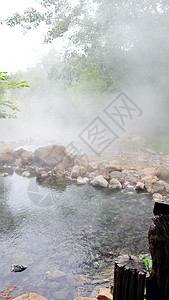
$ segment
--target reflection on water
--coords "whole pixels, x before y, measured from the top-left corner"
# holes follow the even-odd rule
[[[151,223],[152,211],[152,202],[149,195],[135,193],[128,195],[124,191],[116,193],[112,193],[112,191],[96,189],[89,185],[83,186],[77,186],[74,184],[68,184],[61,188],[37,185],[40,194],[47,195],[52,195],[53,205],[49,205],[41,206],[35,205],[27,191],[31,180],[34,185],[37,184],[35,179],[26,179],[15,174],[5,178],[0,178],[0,222],[1,226],[0,245],[0,251],[1,255],[0,264],[0,269],[4,271],[0,274],[0,283],[1,289],[5,289],[8,285],[13,285],[17,287],[17,295],[24,289],[28,292],[36,292],[50,299],[60,300],[64,299],[71,300],[78,295],[89,296],[96,285],[112,280],[113,257],[121,253],[136,254],[148,252],[147,232]],[[21,264],[28,265],[28,269],[21,273],[11,273],[10,268],[11,264]],[[66,275],[58,277],[56,270],[62,271]]]

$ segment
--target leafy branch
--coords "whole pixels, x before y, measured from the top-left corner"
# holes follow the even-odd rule
[[[0,72],[0,119],[12,118],[16,118],[17,116],[17,112],[19,112],[20,111],[18,107],[14,104],[12,100],[8,99],[6,99],[6,93],[8,89],[14,89],[19,88],[30,87],[28,82],[27,81],[15,82],[9,82],[9,79],[8,72]]]

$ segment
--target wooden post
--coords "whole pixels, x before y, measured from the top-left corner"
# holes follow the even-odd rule
[[[146,292],[146,300],[169,300],[169,203],[164,202],[160,201],[156,201],[154,205],[154,214],[157,215],[153,218],[153,222],[150,227],[148,235],[149,245],[150,252],[152,257],[152,271],[149,278],[146,281],[146,287],[147,285]]]
[[[114,281],[113,300],[143,300],[144,298],[144,289],[146,273],[146,268],[143,262],[138,259],[137,257],[133,256],[123,255],[125,256],[120,256],[116,259],[115,260]]]

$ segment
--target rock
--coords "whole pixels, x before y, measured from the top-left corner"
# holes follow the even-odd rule
[[[21,159],[23,164],[26,164],[32,161],[33,152],[25,151],[21,154]]]
[[[26,152],[27,152],[25,149],[21,148],[17,150],[14,152],[15,159],[16,158],[17,159],[21,158],[21,155]]]
[[[92,180],[96,177],[100,175],[101,175],[99,170],[94,171],[96,172],[86,173],[86,176],[90,179],[88,180]]]
[[[48,300],[48,299],[35,293],[30,293],[28,294],[24,294],[13,299],[14,300]]]
[[[53,170],[55,173],[61,173],[63,170],[63,166],[60,162],[59,164],[57,164]]]
[[[138,182],[135,187],[135,190],[139,192],[144,191],[145,191],[145,184],[142,182]]]
[[[116,178],[114,179],[117,179],[122,185],[125,181],[125,176],[122,172],[116,171],[114,171],[110,173],[110,179]]]
[[[60,300],[65,300],[70,299],[70,288],[69,288],[65,286],[65,287],[63,286],[62,288],[58,290],[53,293],[53,299]]]
[[[145,176],[150,176],[150,175],[154,176],[155,174],[156,169],[154,168],[144,168],[143,173]]]
[[[25,270],[26,268],[27,270],[27,266],[19,265],[12,265],[10,270],[12,271],[10,272],[21,272]]]
[[[118,189],[118,190],[122,189],[122,185],[121,184],[117,179],[113,178],[110,180],[109,187],[111,189]]]
[[[162,165],[156,168],[156,170],[155,175],[160,179],[165,181],[169,183],[169,166],[163,165]]]
[[[161,193],[165,192],[165,185],[164,181],[161,180],[157,181],[156,179],[152,179],[152,181],[146,181],[145,183],[145,187],[148,192],[154,194],[154,193],[158,193],[162,192]]]
[[[41,170],[40,176],[44,178],[47,177],[48,177],[48,173],[44,170],[42,172]]]
[[[110,288],[100,288],[99,291],[99,293],[97,297],[98,300],[113,300],[113,296],[110,292]]]
[[[166,192],[169,193],[169,183],[164,182]]]
[[[111,172],[116,171],[122,171],[122,168],[117,161],[104,161],[100,163],[100,169],[102,172],[107,171],[111,173]]]
[[[15,162],[16,165],[19,166],[22,164],[22,159],[21,158],[17,158]]]
[[[108,181],[105,179],[104,178],[101,174],[100,176],[95,177],[93,181],[91,183],[92,185],[98,187],[96,186],[100,187],[104,187],[104,188],[108,187]]]
[[[56,270],[53,272],[48,271],[50,272],[46,272],[48,280],[54,281],[55,280],[64,276],[65,276],[67,275],[63,272],[59,270]]]
[[[34,155],[34,162],[40,165],[41,166],[46,166],[53,167],[57,164],[61,163],[66,155],[66,150],[64,146],[58,145],[49,145],[51,146],[41,147],[35,150]]]
[[[78,185],[82,185],[87,184],[89,180],[87,179],[89,178],[84,177],[86,178],[82,178],[80,175],[77,179],[77,183]]]
[[[86,171],[86,169],[82,166],[76,166],[78,165],[74,166],[71,172],[71,177],[73,178],[77,178],[81,176],[85,175]]]
[[[8,177],[9,175],[9,173],[3,173],[2,172],[1,177]]]
[[[14,161],[15,156],[14,158],[14,152],[12,150],[8,149],[3,149],[5,150],[0,150],[0,164],[13,163]]]
[[[29,171],[24,171],[21,175],[24,177],[30,177],[31,173],[30,175]]]
[[[81,166],[86,167],[86,161],[81,158],[76,158],[74,161],[74,165],[77,166]]]
[[[87,284],[88,280],[86,275],[80,274],[76,275],[70,276],[69,275],[68,280],[72,286],[76,286],[76,287]]]
[[[66,169],[70,167],[73,167],[75,159],[75,156],[71,154],[68,153],[64,158],[62,163],[64,168]]]
[[[90,162],[92,163],[88,163],[86,167],[86,172],[90,172],[89,173],[93,172],[98,169],[98,164],[95,162]]]
[[[163,198],[163,196],[162,195],[158,193],[154,193],[153,196],[153,200],[156,202],[161,201],[159,202],[164,201]]]
[[[154,176],[151,175],[143,177],[141,181],[145,183],[146,182],[151,182],[149,183],[154,182],[155,182],[159,180],[157,177],[158,176]]]
[[[104,171],[106,172],[102,172],[104,173],[102,174],[105,180],[106,179],[108,182],[110,179],[110,173],[108,171]]]

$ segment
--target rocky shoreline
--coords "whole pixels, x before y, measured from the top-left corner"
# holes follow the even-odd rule
[[[73,155],[67,152],[64,146],[58,145],[52,145],[44,147],[40,147],[33,152],[27,151],[22,148],[18,150],[14,151],[10,149],[6,149],[0,150],[0,174],[5,177],[14,173],[15,172],[24,177],[36,177],[49,183],[54,181],[56,178],[61,177],[66,180],[75,181],[79,185],[90,184],[97,188],[107,188],[111,190],[119,190],[127,188],[135,189],[138,192],[147,192],[151,194],[161,194],[157,197],[167,200],[169,197],[169,171],[168,156],[165,164],[161,163],[159,165],[146,167],[147,168],[141,166],[137,167],[130,165],[123,165],[119,159],[96,161],[89,162],[85,160],[85,157],[77,155]],[[153,154],[154,161],[157,161],[156,156]]]

